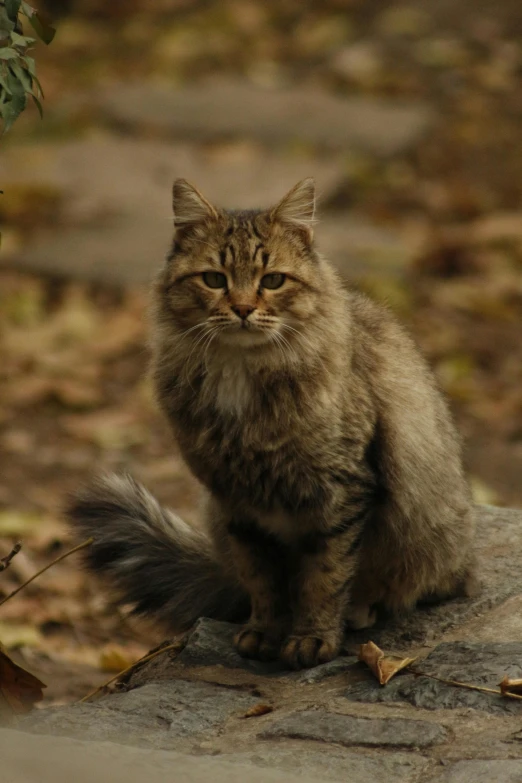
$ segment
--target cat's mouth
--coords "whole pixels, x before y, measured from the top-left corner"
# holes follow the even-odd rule
[[[235,323],[231,322],[226,328],[222,329],[220,336],[221,341],[227,344],[247,346],[250,345],[259,345],[270,341],[270,329],[247,320]]]

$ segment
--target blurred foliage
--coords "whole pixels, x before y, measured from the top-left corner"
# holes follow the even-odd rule
[[[41,100],[43,92],[35,70],[35,60],[27,54],[37,39],[24,35],[22,16],[27,19],[39,38],[47,44],[54,39],[55,30],[41,13],[27,3],[20,0],[0,0],[0,118],[5,134],[27,106],[27,96],[31,96],[41,116],[42,112]]]

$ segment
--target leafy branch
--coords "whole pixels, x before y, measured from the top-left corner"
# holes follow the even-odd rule
[[[48,45],[53,39],[56,31],[42,14],[23,0],[0,0],[0,118],[3,133],[7,132],[26,107],[28,96],[31,96],[41,116],[43,92],[35,71],[35,60],[27,54],[37,39],[23,35],[22,17],[26,17],[40,39]]]

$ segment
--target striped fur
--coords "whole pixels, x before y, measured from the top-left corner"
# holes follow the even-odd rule
[[[187,629],[201,616],[226,620],[244,619],[248,615],[249,599],[235,578],[227,578],[214,553],[209,538],[184,522],[180,517],[160,506],[152,495],[129,476],[108,475],[98,479],[77,493],[69,504],[66,515],[80,537],[94,539],[94,543],[84,551],[84,562],[89,569],[108,578],[122,601],[132,605],[135,613],[149,617],[156,615],[168,626],[177,630]]]
[[[358,627],[371,623],[378,605],[393,611],[408,609],[425,596],[445,597],[469,591],[473,582],[472,523],[469,493],[462,469],[459,441],[445,403],[432,374],[410,338],[388,311],[358,293],[345,290],[333,268],[318,255],[313,242],[314,191],[311,179],[298,184],[278,205],[269,211],[227,212],[214,207],[184,180],[174,186],[175,235],[172,250],[154,288],[152,366],[157,398],[169,421],[186,462],[209,493],[206,515],[207,538],[160,508],[146,492],[126,479],[122,485],[112,478],[79,498],[68,516],[83,534],[101,532],[89,556],[92,569],[110,576],[123,597],[142,611],[159,614],[177,628],[202,613],[229,618],[249,595],[251,617],[236,639],[241,655],[264,658],[280,655],[291,667],[312,666],[338,654],[345,620]]]

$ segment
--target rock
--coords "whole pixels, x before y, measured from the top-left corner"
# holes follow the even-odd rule
[[[350,655],[341,657],[307,670],[303,670],[289,675],[301,682],[310,684],[314,684],[320,682],[325,679],[336,675],[348,673],[352,668],[358,664],[358,657]]]
[[[0,748],[2,780],[6,783],[58,783],[73,780],[77,783],[109,783],[163,783],[170,781],[189,783],[243,783],[247,780],[251,783],[320,783],[333,778],[302,775],[297,776],[288,771],[260,769],[251,764],[236,764],[213,757],[191,756],[180,753],[126,747],[108,742],[84,742],[64,738],[32,736],[29,743],[27,735],[21,732],[0,729]],[[350,783],[366,783],[363,778],[354,778]],[[400,778],[389,778],[390,783],[398,782]],[[389,768],[386,763],[382,765],[383,772]],[[373,768],[376,772],[381,765],[377,764]],[[405,777],[405,783],[414,779]],[[412,761],[406,768],[414,766]],[[367,769],[372,769],[371,762]],[[335,779],[343,780],[344,776]]]
[[[344,656],[309,670],[290,672],[280,661],[264,662],[243,658],[236,652],[233,641],[239,626],[230,623],[200,618],[188,634],[181,653],[172,655],[167,654],[158,656],[131,675],[129,683],[132,688],[148,682],[169,679],[180,674],[183,669],[218,666],[236,670],[241,670],[268,677],[278,676],[298,682],[315,683],[332,676],[349,671],[359,660],[354,656]]]
[[[235,650],[233,640],[239,626],[229,623],[210,620],[201,617],[190,632],[184,649],[176,659],[176,664],[189,667],[198,666],[212,666],[217,665],[237,669],[241,669],[267,675],[286,671],[280,662],[264,662],[242,658]],[[159,667],[161,663],[161,655],[157,660]],[[151,676],[147,668],[147,677]]]
[[[495,714],[520,714],[520,702],[499,696],[461,688],[424,677],[406,674],[398,676],[382,689],[369,674],[365,681],[348,686],[346,697],[355,701],[385,702],[406,701],[416,707],[432,710],[439,709],[472,708]],[[440,644],[426,659],[414,665],[419,670],[442,678],[496,689],[505,675],[512,679],[522,678],[522,643],[488,643],[451,642]]]
[[[152,682],[127,693],[121,693],[105,697],[96,702],[70,705],[66,708],[48,709],[35,712],[20,721],[17,727],[24,731],[42,734],[50,734],[87,740],[102,741],[106,740],[138,746],[165,749],[178,747],[182,738],[207,738],[223,725],[232,715],[240,715],[260,700],[240,690],[204,683],[194,683],[182,680],[171,680],[159,683]]]
[[[340,97],[313,88],[295,87],[273,90],[262,89],[245,81],[223,78],[177,90],[159,85],[122,83],[106,89],[94,97],[106,118],[125,130],[145,125],[156,129],[173,138],[194,141],[213,141],[220,138],[252,138],[269,145],[298,141],[325,150],[360,150],[379,156],[393,156],[412,146],[432,126],[433,114],[425,103],[361,97]]]
[[[304,742],[291,742],[285,747],[279,743],[258,743],[254,749],[220,756],[223,761],[229,760],[239,763],[247,763],[255,768],[260,767],[267,770],[276,768],[284,773],[301,776],[305,779],[309,776],[315,780],[342,781],[353,783],[368,783],[374,780],[384,783],[417,783],[421,774],[428,768],[430,761],[418,753],[410,754],[403,752],[390,751],[373,755],[364,751],[360,752],[332,745],[321,746],[318,742],[306,747]]]
[[[414,748],[428,747],[434,744],[443,742],[446,738],[446,732],[441,726],[426,721],[395,718],[361,718],[319,710],[306,710],[294,713],[274,723],[259,735],[264,738],[286,737],[336,743],[346,746],[393,747]]]
[[[473,761],[461,761],[453,765],[441,774],[429,779],[429,783],[520,783],[522,779],[522,760],[475,760]]]

